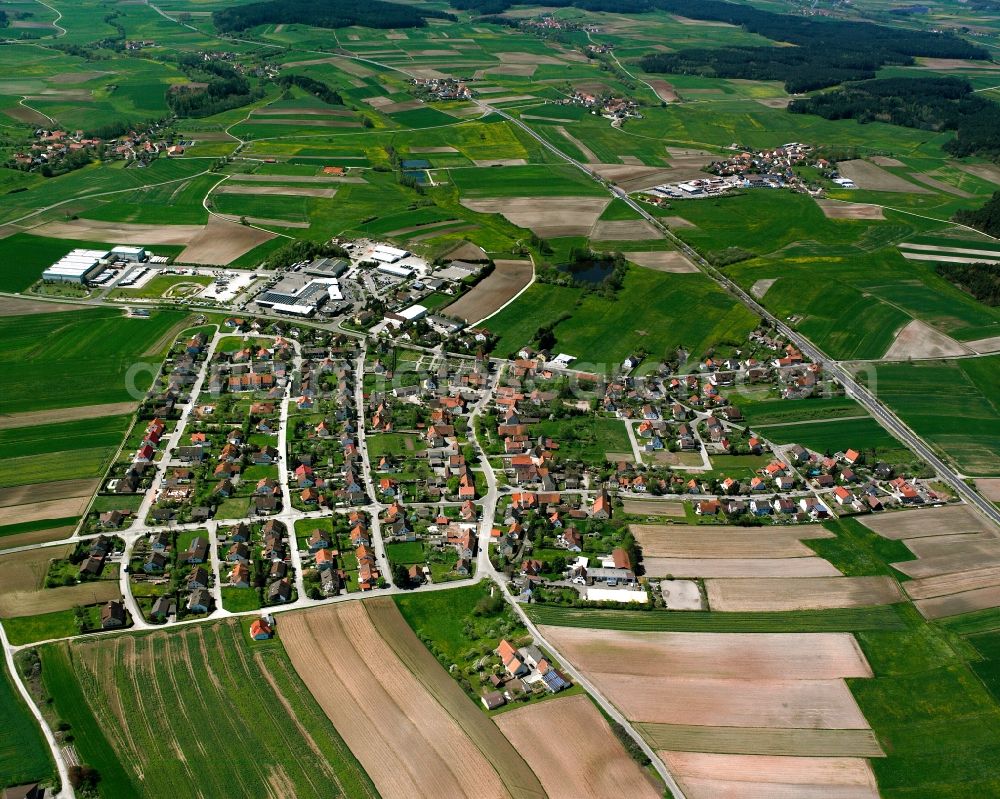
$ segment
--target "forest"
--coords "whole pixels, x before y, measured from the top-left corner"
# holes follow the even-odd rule
[[[880,66],[912,64],[914,56],[978,59],[989,59],[988,52],[953,35],[891,28],[870,23],[841,20],[823,20],[770,12],[718,0],[650,0],[657,8],[697,19],[726,22],[774,40],[794,44],[799,48],[762,47],[685,48],[676,52],[649,54],[639,61],[646,72],[694,74],[712,77],[783,81],[788,92],[797,93],[838,85],[843,82],[874,78]]]
[[[170,109],[177,117],[196,118],[205,117],[247,104],[263,96],[262,89],[251,87],[250,83],[231,66],[222,62],[203,61],[198,55],[186,54],[178,57],[177,62],[186,75],[198,84],[207,84],[190,88],[184,84],[174,84],[168,91],[166,97]]]
[[[978,300],[990,306],[1000,305],[1000,264],[973,264],[939,263],[936,267],[937,274],[969,293]]]
[[[265,24],[286,24],[303,23],[322,28],[341,28],[356,25],[383,29],[425,27],[427,18],[455,19],[450,14],[421,7],[410,6],[381,0],[266,0],[261,2],[221,9],[213,12],[213,22],[218,30],[225,33],[241,31]]]
[[[841,87],[837,90],[792,102],[788,108],[789,112],[814,114],[831,120],[854,119],[861,123],[881,122],[930,131],[955,130],[956,137],[944,145],[944,149],[956,156],[979,155],[994,158],[1000,157],[1000,105],[973,93],[971,85],[962,78],[892,78],[872,80]]]
[[[956,213],[953,217],[953,221],[979,230],[993,237],[1000,237],[1000,191],[994,193],[992,197],[982,208],[975,210],[963,210]]]

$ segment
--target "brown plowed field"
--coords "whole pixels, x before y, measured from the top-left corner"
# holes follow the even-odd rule
[[[1000,566],[974,570],[956,574],[951,574],[908,581],[904,586],[907,594],[913,599],[924,599],[975,590],[1000,584]]]
[[[646,81],[656,94],[660,100],[668,103],[677,101],[680,99],[673,85],[666,81],[661,79],[650,79]]]
[[[683,518],[685,514],[683,504],[676,501],[624,499],[624,509],[625,514],[646,515],[654,515]]]
[[[423,796],[456,797],[504,797],[508,795],[495,770],[457,724],[379,635],[361,602],[353,602],[284,616],[281,627],[281,638],[296,670],[376,785],[383,799]]]
[[[717,578],[790,577],[840,577],[840,572],[827,561],[818,557],[772,558],[667,558],[643,557],[643,565],[648,576],[661,576]]]
[[[555,237],[573,235],[588,236],[594,224],[610,201],[610,198],[571,196],[555,198],[516,197],[489,199],[461,199],[462,205],[472,210],[483,213],[500,213],[514,225],[530,229],[542,237]]]
[[[595,224],[591,234],[592,239],[602,241],[642,241],[659,239],[663,238],[663,234],[645,220],[636,219],[634,220],[598,220]]]
[[[546,794],[538,778],[512,744],[504,736],[492,720],[476,707],[418,638],[402,616],[392,599],[383,597],[365,601],[365,606],[371,620],[378,632],[407,668],[460,726],[474,744],[489,760],[514,799],[539,799]]]
[[[464,295],[444,309],[445,314],[463,319],[468,323],[475,323],[493,314],[509,301],[532,281],[533,265],[530,260],[495,260],[495,270]]]
[[[924,617],[930,619],[940,618],[1000,606],[1000,586],[991,586],[983,588],[945,596],[917,601],[913,603]]]
[[[653,749],[731,754],[787,755],[792,756],[879,757],[884,755],[873,732],[869,730],[818,730],[753,727],[723,727],[645,723],[634,723],[635,727]]]
[[[686,558],[784,558],[807,557],[814,555],[814,551],[801,542],[802,532],[794,528],[766,527],[753,529],[728,527],[716,529],[701,526],[687,527],[672,525],[655,525],[633,524],[629,527],[646,556]]]
[[[878,799],[879,795],[873,773],[867,761],[859,758],[814,757],[810,758],[774,756],[714,754],[668,751],[661,751],[666,766],[687,790],[688,799],[714,799],[731,796],[788,799]]]
[[[992,542],[996,540],[996,536],[990,533],[973,533],[969,532],[950,535],[927,536],[904,540],[905,544],[916,557],[926,559],[951,555],[964,551],[967,545]]]
[[[302,186],[256,185],[245,185],[226,183],[216,188],[216,193],[221,194],[254,195],[275,195],[332,198],[336,195],[337,189]]]
[[[43,313],[53,313],[82,310],[86,305],[32,299],[23,297],[0,297],[0,316],[10,317]]]
[[[4,506],[2,518],[4,526],[46,519],[60,519],[82,515],[90,500],[90,494],[87,495],[43,502]],[[0,548],[12,546],[6,543],[6,537],[0,544]]]
[[[68,480],[0,489],[0,507],[5,507],[46,502],[67,498],[90,496],[100,484],[100,480],[81,478],[83,479]]]
[[[710,608],[714,611],[780,611],[858,607],[891,604],[903,599],[895,581],[888,577],[835,577],[831,578],[776,578],[714,579],[706,581],[706,589]]]
[[[952,554],[892,564],[895,568],[914,579],[923,578],[996,566],[1000,566],[1000,541],[993,541],[986,543],[972,543],[956,548],[956,552]]]
[[[992,529],[990,525],[966,505],[952,505],[944,507],[902,512],[865,517],[861,521],[870,529],[884,537],[892,539],[905,539],[926,536],[949,535],[971,532],[987,532]]]
[[[593,672],[588,675],[597,688],[629,718],[641,721],[714,726],[775,727],[821,729],[868,729],[867,723],[844,680],[763,680],[651,677],[602,672]]]
[[[550,799],[602,799],[613,796],[626,796],[641,799],[654,799],[661,795],[615,737],[607,723],[589,699],[580,695],[543,702],[504,713],[496,717],[497,725],[523,756],[539,778]]]
[[[816,202],[827,218],[832,219],[857,220],[885,220],[882,207],[876,205],[842,202],[834,200],[821,200],[817,199]]]
[[[178,256],[177,262],[225,266],[259,245],[274,238],[275,234],[255,228],[227,221],[211,215],[207,224],[190,242],[183,252]]]
[[[673,678],[696,677],[756,680],[834,679],[844,677],[871,677],[872,673],[853,636],[845,633],[709,633],[641,632],[602,630],[598,637],[592,629],[566,627],[542,626],[543,635],[573,664],[585,672],[612,672],[655,679],[665,675]]]
[[[911,183],[896,175],[887,171],[876,165],[865,160],[858,159],[838,163],[838,169],[843,176],[853,181],[858,188],[867,190],[908,193],[932,193],[926,187]]]
[[[682,253],[674,251],[658,251],[656,252],[627,252],[623,253],[627,259],[643,267],[656,271],[671,273],[693,273],[698,271],[697,267],[686,258]]]
[[[939,358],[971,354],[970,350],[964,345],[918,320],[912,320],[901,329],[883,357],[884,360],[907,360],[911,358]]]

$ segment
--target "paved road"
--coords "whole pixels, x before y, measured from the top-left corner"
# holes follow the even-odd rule
[[[619,187],[609,184],[587,165],[577,161],[541,136],[522,121],[499,108],[493,111],[521,129],[550,152],[579,169],[606,187],[610,193],[624,202],[664,234],[669,240],[707,275],[751,310],[770,323],[812,361],[822,363],[827,374],[838,380],[848,394],[861,404],[881,425],[927,462],[937,473],[939,478],[982,515],[995,524],[1000,525],[1000,509],[965,484],[958,472],[937,455],[929,445],[890,410],[865,386],[859,383],[844,365],[830,358],[816,345],[775,316],[740,287],[715,268]]]

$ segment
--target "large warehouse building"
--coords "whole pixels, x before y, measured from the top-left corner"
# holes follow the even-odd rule
[[[102,270],[104,261],[110,256],[107,250],[74,249],[42,273],[42,279],[46,281],[83,284]]]

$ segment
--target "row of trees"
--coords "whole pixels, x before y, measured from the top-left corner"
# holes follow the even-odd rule
[[[838,90],[791,102],[789,112],[814,114],[829,119],[855,119],[862,123],[877,121],[930,131],[955,130],[957,136],[943,146],[955,156],[980,155],[996,158],[1000,156],[1000,105],[973,93],[971,85],[964,79],[948,77],[944,78],[889,78],[866,81],[842,87]]]
[[[427,18],[455,19],[452,15],[423,7],[417,7],[379,0],[267,0],[246,5],[229,7],[213,12],[213,21],[218,30],[225,32],[236,32],[266,24],[288,24],[301,23],[324,28],[341,28],[356,25],[380,29],[392,28],[425,27]]]

